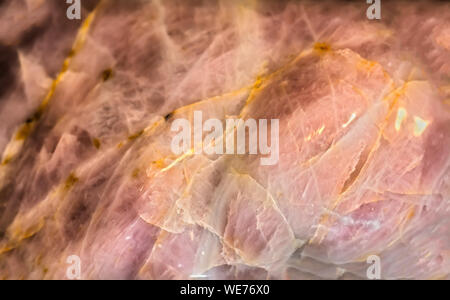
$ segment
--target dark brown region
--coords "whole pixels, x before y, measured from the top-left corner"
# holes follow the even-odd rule
[[[6,99],[6,97],[2,98],[5,94],[9,92],[14,88],[16,79],[16,70],[18,70],[19,64],[17,51],[13,47],[0,44],[0,98]]]

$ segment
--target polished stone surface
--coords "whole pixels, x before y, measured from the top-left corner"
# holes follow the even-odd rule
[[[2,154],[0,170],[0,279],[66,279],[67,258],[73,254],[81,258],[81,279],[187,279],[191,278],[228,279],[251,279],[366,278],[367,256],[380,256],[382,278],[450,279],[450,3],[439,1],[382,1],[382,20],[366,20],[366,1],[196,1],[192,0],[128,1],[82,1],[82,20],[67,20],[64,1],[11,0],[0,2],[0,150]],[[191,119],[199,109],[206,117],[224,120],[229,117],[280,120],[280,151],[278,164],[261,167],[258,155],[174,155],[171,150],[171,123],[178,118]]]

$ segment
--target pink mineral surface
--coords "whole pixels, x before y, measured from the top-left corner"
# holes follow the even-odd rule
[[[189,279],[199,275],[208,279],[365,279],[368,257],[375,255],[380,259],[382,279],[450,279],[450,3],[443,1],[382,1],[381,20],[366,18],[367,1],[303,1],[163,0],[157,1],[81,0],[81,20],[66,18],[66,1],[6,0],[0,4],[0,279],[66,279],[68,257],[75,256],[81,260],[81,279]],[[260,165],[260,154],[174,154],[171,148],[173,122],[180,118],[192,120],[195,110],[221,121],[231,118],[279,120],[279,159],[275,165]]]

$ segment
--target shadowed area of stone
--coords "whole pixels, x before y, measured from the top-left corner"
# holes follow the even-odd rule
[[[367,258],[376,254],[381,261],[382,279],[450,279],[450,4],[444,1],[383,1],[381,20],[367,20],[365,1],[337,1],[131,0],[81,1],[81,20],[68,20],[65,1],[11,0],[0,2],[0,216],[0,279],[66,279],[67,258],[76,254],[81,260],[81,278],[86,279],[281,279],[366,279]],[[193,123],[194,111],[202,111],[204,119],[279,119],[279,159],[275,165],[260,165],[261,154],[174,154],[171,149],[173,121],[183,117]],[[223,131],[224,140],[231,133]]]

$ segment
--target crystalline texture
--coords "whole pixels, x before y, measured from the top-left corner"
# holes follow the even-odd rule
[[[379,255],[383,278],[450,278],[450,5],[445,2],[383,2],[382,20],[366,20],[366,2],[316,1],[118,1],[83,1],[81,21],[67,19],[62,1],[23,1],[5,1],[0,4],[0,86],[0,149],[3,154],[0,169],[0,279],[66,279],[67,257],[77,255],[82,261],[82,279],[190,279],[199,275],[213,279],[251,279],[366,278],[367,256]],[[194,111],[202,111],[205,118],[280,119],[280,152],[278,164],[262,167],[259,155],[173,155],[170,146],[174,133],[169,129],[176,118],[193,119]]]

